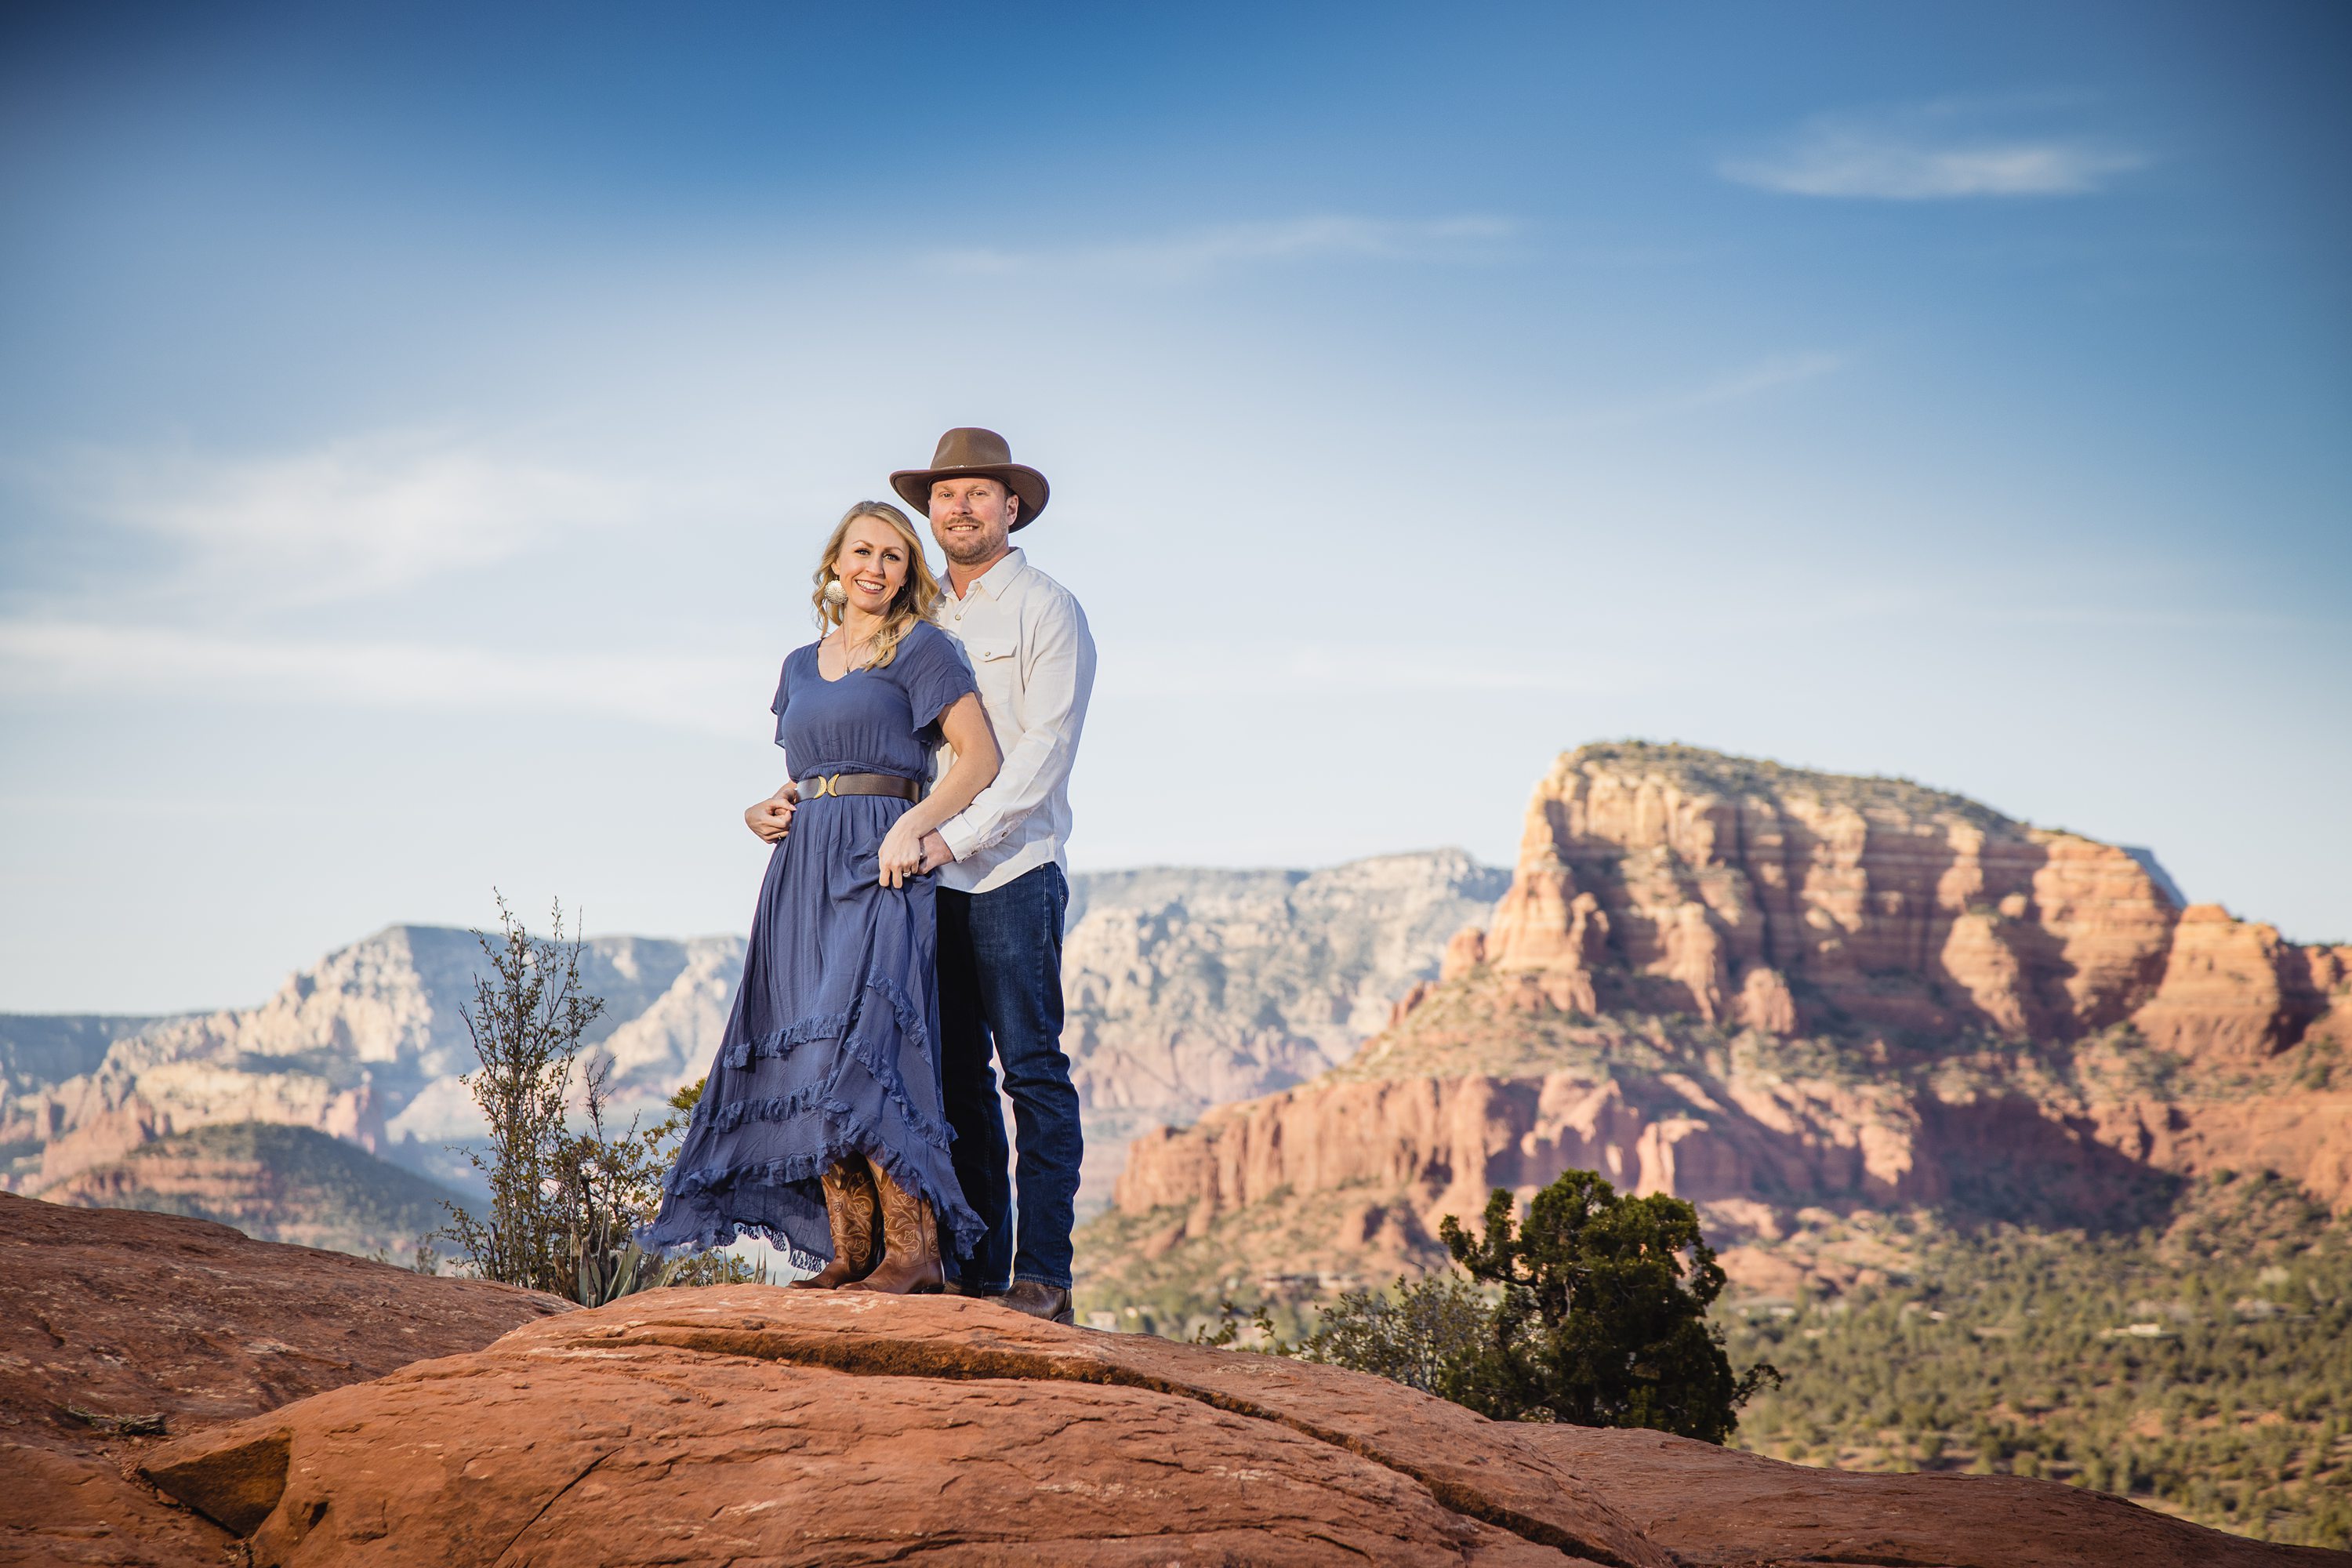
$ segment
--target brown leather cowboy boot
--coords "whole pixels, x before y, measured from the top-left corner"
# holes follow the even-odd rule
[[[828,1169],[821,1178],[833,1246],[834,1258],[814,1275],[791,1284],[791,1289],[835,1289],[867,1277],[882,1258],[876,1225],[877,1198],[873,1177],[862,1155],[853,1155]]]
[[[884,1229],[884,1258],[863,1280],[844,1289],[896,1294],[940,1292],[947,1287],[946,1268],[939,1249],[935,1217],[928,1203],[904,1189],[877,1164],[872,1169],[879,1196]]]

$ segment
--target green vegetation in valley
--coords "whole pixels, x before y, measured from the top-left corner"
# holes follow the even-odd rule
[[[1081,1321],[1184,1340],[1219,1321],[1222,1303],[1240,1303],[1245,1314],[1265,1309],[1279,1333],[1296,1336],[1313,1329],[1315,1304],[1403,1269],[1414,1272],[1444,1266],[1444,1247],[1424,1233],[1410,1207],[1365,1184],[1294,1196],[1286,1191],[1194,1228],[1181,1206],[1134,1214],[1112,1208],[1078,1231],[1075,1298]],[[1234,1259],[1286,1258],[1283,1272],[1237,1270]]]
[[[2000,1226],[1923,1240],[1911,1276],[1828,1298],[1753,1299],[1718,1309],[1734,1362],[1769,1359],[1786,1380],[1748,1407],[1737,1446],[1798,1462],[1865,1470],[1938,1470],[2042,1476],[2119,1494],[2197,1521],[2265,1539],[2345,1548],[2352,1543],[2352,1225],[2333,1219],[2290,1184],[2263,1175],[2209,1181],[2189,1191],[2168,1223],[2121,1236]]]

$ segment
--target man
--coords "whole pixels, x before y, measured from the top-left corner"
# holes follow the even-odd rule
[[[1062,1046],[1061,944],[1067,894],[1065,847],[1071,821],[1066,786],[1090,693],[1097,656],[1077,601],[1010,544],[1009,536],[1041,515],[1050,492],[1043,474],[1012,461],[1008,444],[992,431],[959,427],[940,437],[930,468],[893,473],[893,489],[927,515],[948,563],[948,587],[935,618],[964,646],[1003,761],[994,782],[924,841],[926,869],[937,868],[943,1106],[955,1133],[954,1167],[967,1200],[990,1227],[958,1287],[1052,1321],[1070,1322],[1073,1208],[1083,1147],[1078,1102]],[[1005,1138],[991,1047],[1014,1108],[1019,1234],[1015,1242]]]

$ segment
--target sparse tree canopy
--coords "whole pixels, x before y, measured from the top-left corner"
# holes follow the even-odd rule
[[[1524,1225],[1515,1223],[1512,1194],[1496,1188],[1486,1207],[1482,1235],[1468,1234],[1449,1215],[1440,1232],[1454,1258],[1475,1279],[1500,1287],[1503,1293],[1478,1351],[1453,1371],[1447,1395],[1497,1419],[1551,1420],[1588,1426],[1648,1427],[1722,1444],[1736,1427],[1739,1405],[1780,1376],[1768,1363],[1735,1375],[1707,1312],[1726,1281],[1690,1204],[1666,1195],[1624,1198],[1595,1173],[1571,1170],[1535,1196]]]

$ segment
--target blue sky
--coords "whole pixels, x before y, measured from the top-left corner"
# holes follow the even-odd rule
[[[1103,665],[1076,787],[1076,864],[1296,864],[1453,842],[1507,863],[1529,786],[1554,752],[1631,734],[1939,784],[2030,820],[2155,847],[2188,890],[2309,939],[2352,937],[2352,20],[2340,6],[1973,5],[1507,7],[11,7],[0,58],[0,1008],[145,1010],[249,1002],[324,949],[395,920],[481,923],[494,882],[530,907],[561,893],[599,931],[740,930],[761,868],[739,811],[779,781],[764,710],[782,653],[807,637],[806,572],[829,521],[955,423],[991,425],[1055,480],[1055,509],[1023,542],[1087,605]]]

